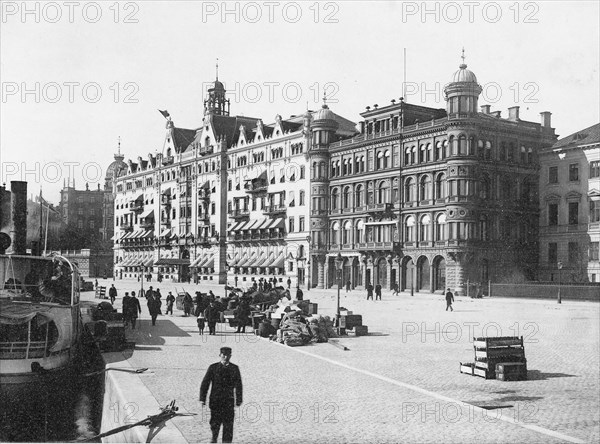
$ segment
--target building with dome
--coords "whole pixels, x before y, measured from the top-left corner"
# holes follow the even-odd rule
[[[517,282],[533,278],[537,270],[538,211],[537,207],[538,151],[555,143],[556,137],[550,123],[550,113],[542,113],[541,123],[520,120],[519,107],[509,108],[507,118],[501,118],[501,111],[491,111],[489,105],[478,106],[478,99],[482,90],[474,73],[463,62],[445,87],[446,109],[429,108],[408,103],[401,98],[388,105],[368,107],[361,115],[360,134],[345,140],[329,143],[326,152],[327,165],[324,194],[329,196],[329,202],[322,206],[328,214],[326,234],[313,239],[312,262],[320,286],[333,286],[336,282],[336,257],[341,254],[343,261],[341,280],[359,288],[369,283],[387,288],[397,284],[401,290],[441,292],[448,287],[460,294],[465,294],[468,283]]]
[[[175,280],[211,280],[249,286],[253,278],[277,276],[282,283],[289,277],[295,285],[325,288],[341,283],[362,288],[368,283],[386,288],[439,292],[448,287],[464,295],[468,282],[519,282],[534,277],[538,263],[538,152],[557,141],[547,112],[542,113],[541,124],[520,119],[518,106],[510,108],[506,117],[477,102],[482,90],[474,73],[462,63],[445,89],[447,108],[440,109],[411,104],[400,98],[387,105],[367,107],[358,126],[337,114],[324,102],[322,108],[285,119],[278,115],[270,124],[258,118],[231,115],[224,85],[217,79],[207,93],[201,125],[195,129],[177,128],[166,111],[166,134],[162,153],[127,162],[127,169],[115,181],[115,261],[119,277],[134,277],[139,273]]]

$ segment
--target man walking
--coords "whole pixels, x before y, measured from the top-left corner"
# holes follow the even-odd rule
[[[346,286],[345,284],[346,289],[346,293],[350,292],[351,290],[351,282],[349,278],[346,282]]]
[[[132,291],[130,300],[128,301],[129,313],[129,318],[131,322],[132,329],[135,329],[136,321],[139,313],[141,315],[141,307],[138,299],[136,296],[134,291]]]
[[[367,300],[371,299],[372,301],[373,299],[373,287],[370,282],[369,282],[366,287],[367,293]]]
[[[112,284],[109,290],[109,297],[112,305],[114,305],[115,300],[117,296],[117,291],[114,285],[115,284]]]
[[[166,314],[170,314],[173,315],[173,306],[175,301],[175,297],[171,294],[173,293],[169,291],[168,295],[166,299],[167,308],[166,310]]]
[[[446,310],[447,312],[449,307],[451,311],[453,311],[452,302],[453,304],[454,300],[453,294],[450,289],[451,288],[447,288],[446,296],[445,294],[447,305]]]
[[[131,320],[130,313],[130,305],[131,297],[129,296],[129,292],[125,292],[125,294],[122,300],[122,310],[124,322],[124,326],[126,327],[130,324]]]
[[[155,326],[157,317],[161,310],[160,308],[162,303],[155,293],[149,290],[147,296],[147,305],[151,318],[153,327]]]
[[[382,290],[382,288],[380,284],[377,284],[375,287],[375,300],[381,300]]]
[[[209,335],[216,335],[216,324],[220,319],[220,313],[218,309],[214,300],[211,300],[209,307],[206,308],[204,312],[204,317],[209,327]]]
[[[223,425],[222,443],[231,443],[233,439],[233,428],[235,413],[234,405],[239,407],[242,403],[243,395],[242,381],[240,371],[238,366],[230,362],[232,350],[228,347],[221,347],[219,356],[221,361],[210,365],[202,382],[200,388],[200,394],[199,399],[203,406],[205,405],[209,387],[212,386],[209,401],[209,407],[211,411],[210,425],[212,434],[212,443],[216,443],[220,432],[221,425]]]

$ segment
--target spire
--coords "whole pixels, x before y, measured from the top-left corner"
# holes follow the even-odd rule
[[[121,154],[120,150],[121,144],[121,138],[122,137],[118,136],[118,153],[116,154],[120,155]]]
[[[218,60],[220,59],[216,58],[216,79],[218,82]]]
[[[122,161],[124,160],[124,156],[121,153],[121,138],[122,137],[118,136],[118,147],[117,152],[114,156],[115,161]]]
[[[322,108],[327,109],[328,107],[326,101],[326,95],[324,91],[323,96],[323,103]]]
[[[461,65],[459,67],[462,69],[466,68],[468,66],[465,63],[465,58],[466,58],[465,54],[465,50],[463,46],[462,50],[462,54],[461,57],[462,61]]]

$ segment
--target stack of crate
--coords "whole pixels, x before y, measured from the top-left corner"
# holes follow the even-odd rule
[[[499,379],[504,381],[513,380],[523,380],[527,379],[527,371],[523,340],[523,336],[519,337],[488,337],[474,338],[475,363],[465,364],[461,363],[461,372],[490,379]]]

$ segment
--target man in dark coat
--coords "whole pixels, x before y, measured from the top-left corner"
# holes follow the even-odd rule
[[[210,426],[212,433],[212,442],[216,444],[219,433],[222,423],[223,427],[222,443],[231,443],[233,439],[233,428],[235,413],[234,405],[239,407],[242,403],[243,397],[243,391],[240,371],[238,366],[230,362],[231,354],[231,348],[227,347],[221,347],[219,356],[221,361],[210,365],[202,382],[200,388],[200,394],[199,398],[203,406],[205,405],[209,387],[212,385],[209,401],[209,405],[211,412]]]
[[[371,299],[372,301],[373,299],[373,285],[372,287],[371,283],[368,283],[366,287],[367,293],[367,300]]]
[[[162,301],[157,297],[156,293],[152,292],[147,298],[147,304],[148,308],[152,321],[152,325],[155,325],[158,314],[160,314],[161,310]]]
[[[375,287],[375,300],[381,300],[382,290],[382,288],[380,284],[377,284]]]
[[[141,314],[141,307],[138,299],[134,291],[131,292],[131,297],[128,302],[129,313],[132,329],[135,329],[136,319],[137,321],[138,314]]]
[[[453,311],[452,304],[454,301],[453,293],[451,292],[450,288],[448,288],[445,295],[447,304],[446,310],[447,312],[449,307],[451,311]]]
[[[173,306],[175,302],[175,298],[171,291],[169,292],[166,298],[166,302],[167,306],[166,314],[170,314],[173,315]]]
[[[114,305],[115,300],[117,296],[117,291],[113,284],[112,284],[109,290],[109,297],[112,305]]]
[[[220,312],[216,306],[215,301],[210,301],[210,305],[205,309],[204,313],[204,317],[209,327],[209,335],[216,335],[216,324],[220,319]]]

